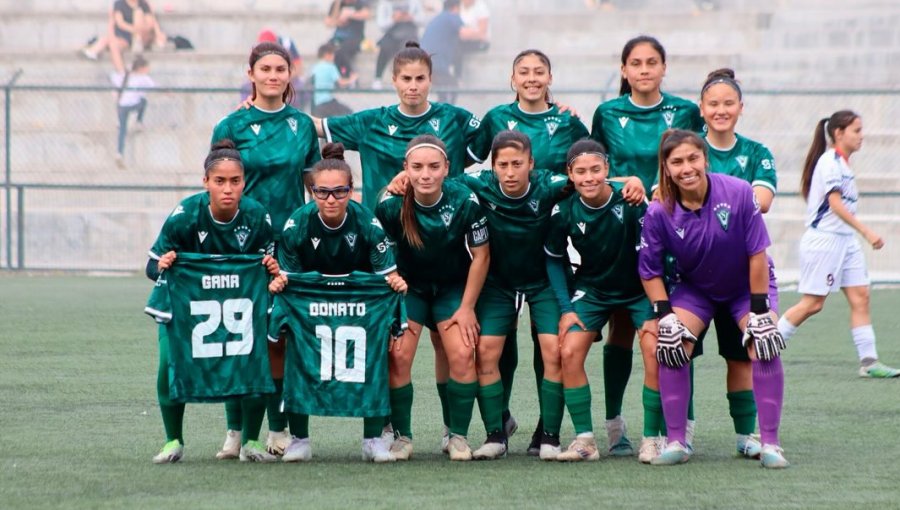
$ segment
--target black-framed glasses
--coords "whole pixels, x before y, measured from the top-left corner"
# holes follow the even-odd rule
[[[323,200],[327,200],[330,195],[339,200],[346,198],[350,193],[352,189],[350,186],[344,186],[332,188],[317,187],[313,186],[311,189],[313,195],[318,199]]]

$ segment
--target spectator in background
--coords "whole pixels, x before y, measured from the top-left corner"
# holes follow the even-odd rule
[[[164,47],[167,39],[154,15],[148,0],[115,0],[111,14],[111,32],[107,38],[100,37],[92,46],[84,50],[84,54],[89,58],[95,58],[106,44],[109,48],[111,60],[116,73],[124,74],[126,70],[122,56],[123,51],[130,48],[139,53],[145,48],[151,48],[154,44],[158,47]]]
[[[348,78],[353,72],[353,61],[360,50],[361,44],[364,38],[365,22],[370,17],[371,13],[368,0],[334,0],[325,19],[326,26],[336,28],[331,41],[336,46],[335,62],[343,77]]]
[[[128,120],[131,113],[136,111],[137,119],[135,131],[143,131],[143,118],[147,104],[147,89],[155,87],[155,83],[149,75],[150,68],[149,62],[139,55],[134,60],[131,71],[124,73],[114,73],[111,78],[114,85],[120,88],[117,97],[118,133],[116,163],[120,168],[124,168],[124,149]]]
[[[377,24],[385,33],[378,42],[379,52],[377,57],[374,80],[372,84],[372,89],[379,89],[383,88],[381,77],[388,63],[393,59],[394,55],[402,49],[407,41],[418,41],[418,25],[424,21],[425,10],[419,0],[381,0],[376,15]]]
[[[352,113],[352,109],[338,101],[332,94],[333,90],[338,87],[346,87],[354,84],[357,78],[355,73],[348,78],[342,78],[335,62],[336,47],[331,43],[327,43],[318,48],[318,61],[313,67],[311,74],[311,79],[313,86],[313,96],[311,112],[314,117],[326,117],[346,115]]]
[[[460,33],[461,42],[456,64],[456,76],[458,80],[463,75],[463,58],[467,53],[486,52],[490,45],[491,30],[490,23],[490,12],[484,0],[460,0],[460,16],[464,24],[464,28]]]
[[[303,77],[303,65],[302,58],[296,45],[290,37],[284,36],[277,36],[271,29],[264,29],[258,34],[257,43],[266,42],[270,42],[277,43],[284,47],[291,56],[291,67],[290,72],[291,78],[291,82],[294,92],[289,104],[299,110],[306,110],[310,103],[311,98],[311,94]],[[245,102],[252,94],[252,84],[248,79],[241,88],[241,103]]]
[[[438,100],[445,103],[454,104],[457,96],[457,92],[440,89],[457,89],[458,83],[457,70],[460,64],[459,60],[461,33],[464,29],[464,25],[459,13],[460,7],[460,0],[445,0],[443,4],[443,11],[430,21],[426,27],[421,42],[421,47],[432,57],[432,81],[438,93]]]

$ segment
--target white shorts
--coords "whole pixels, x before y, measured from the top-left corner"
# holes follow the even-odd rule
[[[807,229],[800,241],[800,256],[801,268],[798,289],[800,293],[820,296],[824,296],[845,287],[866,286],[870,283],[861,247],[855,235],[842,235]]]

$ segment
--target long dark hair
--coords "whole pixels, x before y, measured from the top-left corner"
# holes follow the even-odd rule
[[[408,186],[404,195],[400,218],[403,236],[411,246],[417,249],[422,249],[424,246],[419,230],[418,222],[415,213],[415,199],[413,186]],[[418,145],[425,144],[431,144],[441,148],[445,155],[447,151],[446,146],[438,137],[427,134],[417,136],[410,141],[407,146],[407,151]]]
[[[263,57],[270,54],[274,54],[283,58],[287,64],[289,72],[289,77],[287,87],[283,94],[282,99],[285,104],[290,104],[295,95],[290,77],[290,73],[292,62],[290,55],[286,49],[281,45],[275,42],[261,42],[252,48],[249,58],[249,67],[251,71],[256,63]],[[251,99],[255,99],[257,91],[255,85],[251,79]]]
[[[827,150],[828,144],[826,137],[826,132],[832,143],[834,143],[836,131],[845,129],[860,116],[856,113],[850,110],[841,110],[832,114],[830,117],[821,119],[817,124],[813,135],[813,139],[807,154],[805,162],[802,170],[800,190],[804,200],[808,199],[813,172],[818,161],[822,154]]]
[[[621,63],[624,67],[630,55],[636,46],[645,43],[651,45],[655,51],[659,53],[663,64],[666,64],[666,53],[664,48],[656,38],[648,35],[640,35],[630,40],[624,45],[621,56]],[[624,75],[621,79],[619,95],[625,95],[630,94],[632,89]]]
[[[658,189],[660,201],[671,215],[676,200],[680,200],[680,192],[673,179],[666,173],[666,160],[673,150],[679,146],[686,143],[693,145],[703,153],[704,159],[708,162],[708,152],[707,143],[692,131],[680,129],[668,129],[661,135],[658,158],[659,162],[659,185]]]
[[[549,57],[543,52],[537,49],[526,49],[519,53],[514,59],[512,66],[513,75],[515,75],[515,67],[524,57],[532,55],[537,57],[547,68],[548,75],[551,71],[551,65]],[[548,104],[552,102],[552,97],[548,88],[545,92],[544,99]],[[518,102],[520,98],[519,97],[518,91],[516,91],[515,101]]]

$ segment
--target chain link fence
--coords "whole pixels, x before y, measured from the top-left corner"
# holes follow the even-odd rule
[[[122,166],[116,163],[117,118],[115,105],[116,91],[108,87],[73,87],[6,84],[0,107],[4,127],[0,158],[4,163],[0,201],[0,267],[7,269],[107,271],[139,271],[144,265],[147,248],[151,245],[168,211],[183,197],[201,188],[202,163],[209,145],[212,125],[239,105],[237,89],[160,88],[149,91],[143,131],[128,131]],[[895,119],[900,117],[900,91],[866,91],[764,92],[744,91],[745,109],[737,131],[766,144],[775,155],[779,176],[779,195],[767,219],[774,245],[771,250],[783,281],[793,281],[797,273],[797,243],[803,231],[804,204],[797,194],[800,170],[817,120],[839,109],[852,108],[864,117],[865,146],[852,162],[863,196],[860,207],[862,219],[887,239],[887,247],[878,253],[868,253],[870,271],[874,280],[900,282],[900,242],[891,242],[900,238],[900,176],[893,165],[900,135]],[[593,111],[600,102],[613,97],[616,80],[610,79],[605,90],[553,90],[556,100],[574,107],[589,128]],[[514,100],[509,90],[460,90],[458,104],[480,115],[495,105]],[[339,93],[339,98],[356,110],[397,102],[392,91],[351,90]],[[699,91],[669,91],[693,99]],[[350,157],[360,183],[358,161]]]

